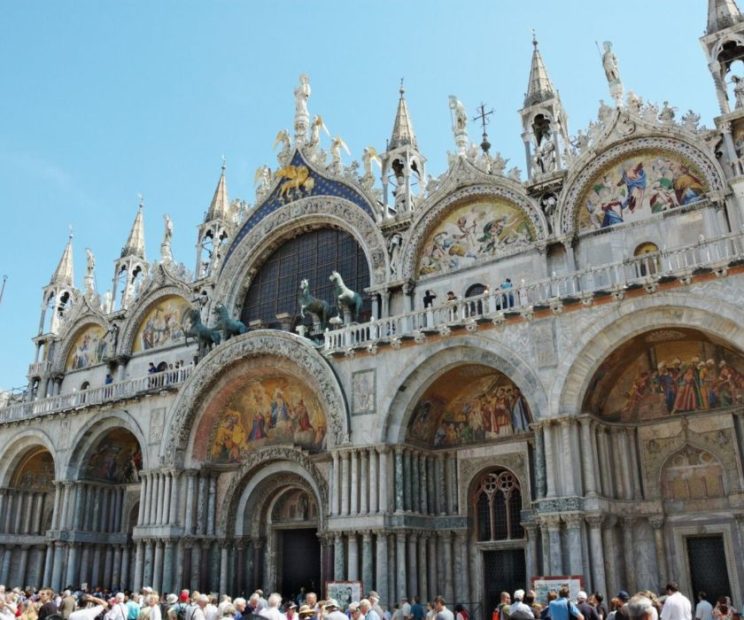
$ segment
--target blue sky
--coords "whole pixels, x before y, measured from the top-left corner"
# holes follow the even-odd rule
[[[391,130],[401,77],[405,78],[408,102],[420,146],[435,177],[445,170],[447,150],[454,150],[447,100],[452,93],[463,101],[472,117],[481,100],[496,111],[488,130],[493,148],[525,170],[519,113],[527,82],[534,27],[553,83],[560,91],[572,135],[595,117],[600,98],[610,100],[595,41],[613,40],[625,86],[649,100],[698,111],[710,127],[717,110],[713,86],[698,39],[706,25],[707,0],[518,0],[405,2],[181,0],[160,1],[30,0],[3,3],[0,45],[0,210],[5,234],[0,249],[0,273],[9,276],[0,309],[0,387],[20,387],[35,352],[31,340],[38,328],[42,288],[50,279],[73,225],[77,285],[82,289],[86,246],[95,252],[98,291],[110,289],[114,263],[135,216],[140,192],[144,195],[148,258],[158,258],[165,212],[174,219],[174,257],[194,269],[196,229],[208,207],[225,155],[230,196],[254,201],[254,170],[263,163],[276,164],[272,144],[278,130],[293,125],[293,91],[302,72],[311,78],[310,114],[321,114],[332,135],[341,135],[357,160],[367,144],[382,150]],[[479,129],[473,122],[469,135],[479,141]]]

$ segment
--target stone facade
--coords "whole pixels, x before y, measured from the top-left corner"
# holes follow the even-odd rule
[[[320,589],[324,581],[360,581],[388,602],[412,594],[465,602],[484,618],[497,593],[540,575],[582,575],[587,588],[605,593],[658,587],[672,577],[687,591],[700,584],[690,540],[705,540],[726,553],[719,585],[740,602],[744,563],[744,319],[744,250],[741,166],[735,141],[744,110],[726,104],[715,130],[700,128],[693,112],[681,117],[630,94],[572,139],[535,42],[530,88],[522,113],[530,179],[505,171],[502,158],[468,144],[453,107],[456,151],[442,177],[426,180],[403,91],[384,164],[384,192],[376,189],[370,149],[362,164],[341,165],[337,144],[324,153],[307,115],[308,80],[299,86],[295,142],[283,131],[279,168],[262,167],[256,205],[228,200],[224,170],[200,233],[195,277],[172,259],[167,221],[160,261],[144,260],[142,209],[115,266],[114,293],[99,295],[90,284],[96,261],[89,260],[85,291],[74,288],[69,245],[44,295],[43,314],[25,398],[0,408],[0,583],[61,586],[82,583],[171,591],[181,586],[232,593],[309,586]],[[364,255],[366,315],[353,322],[350,310],[328,297],[339,317],[326,328],[310,309],[304,322],[294,301],[272,319],[244,316],[253,292],[286,242],[326,230],[348,233]],[[222,307],[254,328],[210,347],[199,339],[197,322],[209,333]],[[737,13],[719,29],[712,25],[703,40],[717,72],[725,71],[713,56],[743,25]],[[290,556],[294,544],[303,554],[304,574]],[[301,276],[289,273],[294,292]],[[623,89],[612,81],[613,98]]]

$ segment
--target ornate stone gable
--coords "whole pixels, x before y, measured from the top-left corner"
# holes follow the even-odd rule
[[[288,167],[296,169],[304,168],[309,172],[304,183],[297,183],[297,188],[291,188],[292,179],[276,176],[273,188],[267,197],[251,214],[235,236],[226,254],[222,270],[224,271],[233,254],[246,236],[266,218],[273,213],[300,198],[327,196],[334,198],[340,198],[360,209],[374,221],[376,216],[375,211],[368,198],[364,196],[362,192],[341,181],[322,175],[305,159],[298,149],[294,154]]]
[[[309,198],[303,198],[275,210],[254,226],[233,249],[233,256],[226,262],[217,282],[214,298],[232,309],[247,291],[254,272],[270,252],[277,247],[281,241],[311,227],[332,226],[348,232],[357,239],[367,256],[370,267],[371,286],[383,283],[387,269],[387,252],[383,236],[372,218],[344,198],[327,196],[314,196]]]
[[[77,343],[78,339],[83,332],[92,326],[99,326],[105,334],[109,328],[109,324],[104,316],[97,312],[91,310],[82,314],[73,322],[69,324],[65,334],[61,339],[61,346],[56,348],[52,362],[52,370],[60,373],[65,372],[65,367],[66,361],[72,349]]]
[[[578,165],[574,167],[574,172],[567,181],[565,190],[561,197],[561,202],[558,207],[561,233],[571,235],[578,227],[578,211],[590,184],[598,173],[615,160],[638,151],[658,150],[675,154],[691,162],[700,169],[709,187],[708,196],[722,196],[725,190],[720,169],[711,157],[698,146],[677,137],[650,135],[635,138],[616,144],[593,158],[583,168]]]
[[[131,354],[134,344],[134,340],[137,334],[141,322],[148,312],[161,301],[168,297],[177,296],[184,298],[189,304],[192,291],[184,285],[180,284],[168,284],[154,289],[146,296],[141,298],[137,305],[129,308],[128,315],[123,324],[122,334],[119,339],[118,352],[125,354]]]
[[[482,178],[474,179],[475,183],[447,193],[437,202],[427,209],[423,209],[410,228],[411,232],[407,239],[402,253],[401,270],[402,279],[415,280],[417,264],[422,248],[434,228],[450,210],[454,209],[471,199],[500,199],[512,205],[523,212],[534,230],[535,240],[538,245],[543,246],[548,234],[548,227],[543,214],[538,207],[525,193],[521,185],[503,178],[495,179],[475,170],[472,174]],[[512,250],[505,250],[500,256],[516,254],[525,250],[524,245],[518,245]],[[461,182],[461,177],[454,178]],[[494,260],[490,255],[487,260]]]
[[[348,442],[349,415],[346,400],[333,371],[326,360],[304,339],[286,332],[259,330],[232,339],[227,343],[216,348],[200,362],[194,373],[181,390],[167,417],[161,451],[160,459],[163,464],[174,466],[183,462],[197,412],[201,410],[204,400],[209,395],[211,387],[223,369],[246,358],[266,356],[284,358],[296,364],[315,383],[310,385],[316,392],[319,400],[325,408],[328,425],[329,449]]]

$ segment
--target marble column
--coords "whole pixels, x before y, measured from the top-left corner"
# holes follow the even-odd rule
[[[201,546],[198,541],[193,544],[191,560],[191,572],[190,581],[192,590],[199,590],[201,587]]]
[[[383,530],[376,532],[376,567],[375,583],[376,591],[379,593],[382,604],[390,606],[390,601],[388,593],[388,544],[387,535]]]
[[[80,583],[91,583],[89,572],[90,572],[90,546],[86,544],[87,545],[82,545],[82,549],[80,563],[80,569],[78,575],[78,579]],[[67,582],[71,584],[75,582]]]
[[[132,585],[130,582],[130,544],[126,544],[122,546],[120,577],[120,583],[121,589],[132,589]]]
[[[450,514],[457,514],[459,509],[458,505],[457,488],[457,453],[453,451],[454,452],[449,453],[447,461],[448,469],[447,481],[448,503]]]
[[[63,561],[65,549],[64,543],[58,542],[54,542],[54,561],[52,575],[51,588],[58,591],[62,586],[62,579]],[[3,560],[5,563],[5,556]]]
[[[597,491],[595,471],[596,467],[594,460],[593,439],[591,425],[591,419],[588,417],[580,417],[579,419],[581,434],[581,461],[583,473],[584,489],[584,493],[588,496],[593,497],[597,495]]]
[[[603,593],[609,592],[605,573],[605,566],[604,547],[602,533],[602,524],[605,518],[601,515],[587,515],[586,520],[589,526],[589,548],[591,552],[590,560],[590,564],[592,579],[592,590]]]
[[[26,584],[26,579],[28,566],[29,554],[29,547],[26,545],[20,547],[20,555],[18,569],[18,583],[22,584]]]
[[[422,532],[419,537],[418,548],[418,592],[411,594],[415,596],[417,594],[420,596],[422,601],[426,601],[431,600],[428,593],[429,587],[428,588],[427,559],[427,552],[430,535],[430,532]]]
[[[349,532],[347,535],[347,547],[348,551],[347,555],[348,559],[347,573],[349,581],[357,581],[359,578],[359,565],[358,538],[356,532]]]
[[[417,562],[418,558],[417,547],[418,534],[415,532],[411,532],[408,537],[407,564],[407,589],[409,598],[413,597],[418,591],[418,573]]]
[[[339,456],[337,452],[332,453],[332,463],[330,481],[330,498],[331,516],[337,516],[340,512],[340,505],[339,482],[340,475],[339,468]]]
[[[419,484],[419,491],[420,495],[419,502],[419,511],[423,514],[428,514],[428,460],[427,456],[423,454],[419,456],[420,462],[419,469],[420,473]]]
[[[533,424],[529,427],[533,430],[534,438],[534,451],[535,473],[535,478],[536,494],[538,499],[544,498],[546,494],[546,490],[545,485],[546,479],[544,445],[544,439],[542,429],[542,425],[538,424]]]
[[[359,461],[357,451],[353,451],[349,454],[350,462],[350,514],[355,515],[359,513]]]
[[[551,421],[545,421],[542,426],[543,437],[544,441],[545,457],[546,489],[547,492],[546,497],[552,498],[556,496],[555,485],[555,474],[558,468],[553,449],[552,426]]]
[[[139,590],[143,587],[144,571],[144,564],[145,560],[144,555],[144,545],[142,541],[136,541],[135,568],[134,572],[133,587],[134,590]]]
[[[411,459],[412,451],[409,449],[403,449],[403,510],[408,513],[412,508],[412,474],[411,470],[412,458]]]
[[[430,592],[430,599],[439,594],[440,584],[438,577],[437,564],[437,537],[436,533],[432,531],[428,539],[428,579],[427,579]]]
[[[6,545],[4,549],[2,561],[2,565],[0,569],[0,578],[3,584],[9,583],[11,562],[14,547],[11,545]]]
[[[444,556],[445,600],[454,601],[455,596],[454,591],[454,578],[453,571],[454,565],[452,547],[452,533],[448,531],[441,532],[444,551],[443,558]]]
[[[364,531],[362,537],[362,584],[373,584],[373,560],[372,533],[369,531]],[[370,589],[369,585],[365,588]]]
[[[45,584],[51,584],[54,558],[54,547],[53,543],[47,543],[46,548],[44,565],[43,582]],[[7,554],[9,549],[7,546],[3,555],[3,566],[0,572],[0,578],[3,583],[8,583],[7,578],[7,574],[4,570],[5,554]]]
[[[573,460],[571,457],[574,453],[572,449],[571,440],[572,418],[564,418],[560,420],[562,440],[562,456],[561,461],[563,466],[562,475],[565,486],[565,494],[569,496],[574,496],[577,494],[576,483],[576,478],[573,466]]]
[[[165,524],[168,522],[170,514],[170,505],[172,482],[172,476],[170,472],[163,473],[164,483],[164,488],[162,494],[161,501],[163,505],[162,514],[160,523]]]
[[[560,517],[556,515],[545,517],[548,531],[549,559],[550,575],[563,575],[563,569],[560,534]]]
[[[531,583],[532,578],[544,573],[539,572],[538,567],[538,559],[537,555],[538,551],[537,541],[538,531],[537,525],[533,523],[523,523],[523,526],[527,540],[527,546],[525,555],[526,565],[526,573],[527,583]]]
[[[79,569],[79,560],[80,544],[76,543],[71,543],[69,549],[66,574],[65,581],[65,585],[70,584],[75,584],[79,583],[78,571]]]
[[[446,490],[446,486],[445,479],[446,475],[445,460],[445,455],[442,451],[436,453],[435,468],[435,481],[436,483],[435,494],[437,498],[437,509],[440,515],[444,515],[447,513]]]
[[[396,599],[397,589],[397,575],[396,540],[395,534],[391,533],[388,537],[388,575],[388,584],[389,606],[391,608]]]
[[[207,519],[207,534],[214,537],[215,531],[215,526],[217,483],[217,476],[210,473],[209,478],[208,512]]]
[[[174,539],[166,539],[164,544],[163,565],[163,574],[161,588],[163,592],[172,592],[183,585],[180,582],[175,584],[173,582],[174,568]]]
[[[636,429],[628,427],[626,433],[628,444],[628,466],[631,471],[631,478],[633,485],[633,498],[638,501],[643,499],[643,494],[642,483],[639,470],[640,460],[637,448],[636,433]]]
[[[149,472],[147,473],[141,471],[140,474],[141,485],[140,486],[141,490],[140,494],[141,498],[140,505],[141,506],[138,517],[139,525],[144,526],[149,525],[149,508],[150,502],[149,491],[151,484]]]
[[[457,589],[456,596],[458,600],[463,601],[470,600],[469,556],[467,540],[468,541],[467,530],[456,532],[457,550],[457,558],[455,568],[457,572],[456,579]]]
[[[413,452],[411,458],[411,484],[412,488],[411,501],[411,510],[414,512],[420,512],[421,485],[420,484],[420,454],[416,452]]]
[[[389,486],[388,461],[389,447],[383,446],[378,449],[378,458],[379,474],[378,478],[379,498],[379,511],[385,513],[389,510],[388,488]]]
[[[121,569],[122,561],[122,545],[115,545],[114,548],[113,565],[111,583],[114,589],[118,590],[122,589]],[[75,583],[74,581],[69,583]]]
[[[635,592],[637,587],[635,564],[634,535],[633,531],[636,524],[636,517],[625,517],[622,522],[623,526],[623,543],[624,547],[625,571],[626,582],[628,592]]]
[[[401,531],[396,533],[396,562],[395,567],[397,587],[397,598],[398,602],[402,598],[407,595],[406,589],[407,585],[406,562],[406,543],[407,533]]]
[[[350,514],[349,479],[349,452],[342,452],[340,456],[341,460],[341,514],[345,516]]]
[[[581,541],[581,528],[583,521],[580,515],[576,514],[564,515],[568,546],[569,574],[574,575],[584,574],[582,558],[583,551]]]
[[[337,533],[334,537],[334,579],[337,581],[342,581],[346,580],[345,559],[345,555],[343,535]]]
[[[378,467],[378,452],[376,448],[371,448],[369,454],[369,489],[370,493],[369,502],[369,512],[376,515],[379,511]]]
[[[369,513],[369,456],[370,450],[368,449],[359,452],[360,461],[359,468],[360,481],[359,488],[359,513],[364,515]]]
[[[145,556],[143,578],[144,585],[151,587],[153,587],[153,569],[154,547],[154,543],[150,540],[144,540],[145,548]]]
[[[219,592],[224,595],[228,593],[229,585],[228,587],[229,576],[228,571],[229,563],[228,565],[229,545],[226,541],[220,547],[220,560],[219,583]]]
[[[649,517],[649,523],[653,529],[657,563],[657,590],[661,588],[668,578],[669,574],[666,553],[666,547],[664,537],[664,519],[663,514]]]
[[[395,449],[394,473],[395,485],[395,512],[398,513],[404,511],[404,490],[403,455],[402,448],[398,446]]]
[[[185,535],[190,535],[194,533],[194,507],[195,503],[194,499],[196,479],[194,471],[186,471],[186,495],[185,510],[184,525]]]

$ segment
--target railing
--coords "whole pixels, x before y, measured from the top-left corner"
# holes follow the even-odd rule
[[[29,365],[28,376],[40,376],[48,372],[52,364],[48,361],[43,361],[41,362],[33,363]]]
[[[500,289],[480,295],[449,302],[438,306],[328,331],[324,335],[325,352],[335,353],[383,342],[395,343],[402,338],[415,338],[428,331],[446,332],[449,327],[461,325],[476,327],[479,321],[491,320],[497,323],[514,314],[527,314],[537,309],[560,306],[565,302],[589,299],[596,295],[617,293],[640,286],[653,290],[659,281],[669,278],[691,278],[694,273],[719,269],[725,270],[729,264],[744,259],[744,232],[727,234],[710,240],[702,239],[696,244],[630,258],[623,261],[589,268],[569,274],[555,276],[509,289]]]
[[[183,383],[191,374],[194,366],[186,366],[178,369],[169,370],[119,382],[108,384],[98,387],[26,402],[16,403],[0,409],[0,423],[25,420],[67,410],[80,408],[128,398],[154,390],[159,390]]]

